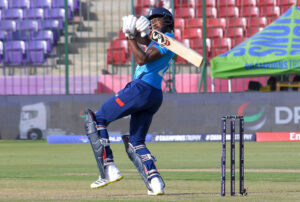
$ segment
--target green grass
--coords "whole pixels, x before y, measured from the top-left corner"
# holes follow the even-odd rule
[[[245,185],[248,193],[248,197],[220,197],[220,143],[150,143],[146,145],[158,159],[157,164],[166,183],[166,195],[158,197],[150,197],[146,195],[146,188],[126,154],[123,144],[111,144],[114,154],[116,164],[124,175],[124,180],[110,185],[102,189],[90,190],[88,185],[96,179],[98,174],[93,154],[89,144],[68,144],[50,145],[43,141],[0,141],[0,201],[97,201],[101,200],[110,201],[237,201],[300,201],[300,148],[299,142],[275,142],[267,143],[245,142]],[[229,190],[229,173],[227,173],[227,194]],[[236,191],[238,191],[238,171],[236,177]],[[229,143],[227,149],[227,161],[229,158]],[[238,166],[238,152],[236,156]],[[229,167],[229,160],[226,166]]]

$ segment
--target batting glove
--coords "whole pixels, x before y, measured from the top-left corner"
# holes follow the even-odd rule
[[[125,16],[122,18],[123,22],[123,31],[126,37],[130,39],[134,39],[136,34],[136,28],[135,30],[136,22],[136,17],[132,15],[128,15],[130,16]]]
[[[136,27],[137,31],[141,32],[141,36],[144,37],[147,35],[149,35],[150,31],[149,25],[150,27],[150,22],[146,17],[142,16],[136,21]]]

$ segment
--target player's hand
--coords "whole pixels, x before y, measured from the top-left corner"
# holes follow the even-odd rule
[[[136,23],[136,17],[132,15],[128,15],[130,16],[125,16],[122,18],[123,22],[123,28],[122,28],[124,33],[127,38],[132,39],[135,37],[136,33],[136,27],[135,29]]]
[[[149,25],[150,27],[150,22],[146,17],[142,16],[136,21],[136,27],[137,31],[141,32],[141,37],[146,37],[144,36],[149,35],[150,31]]]

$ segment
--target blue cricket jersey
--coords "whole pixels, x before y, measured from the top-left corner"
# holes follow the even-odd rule
[[[173,58],[174,54],[174,53],[166,48],[159,45],[155,42],[151,41],[147,48],[148,49],[152,46],[156,47],[163,56],[156,60],[148,63],[141,66],[138,65],[135,72],[134,79],[140,79],[144,81],[154,87],[158,89],[161,89],[161,85],[164,74],[167,70],[169,67],[169,63],[172,58]],[[166,35],[171,37],[174,38],[174,34],[167,32]],[[139,77],[142,75],[142,78]]]

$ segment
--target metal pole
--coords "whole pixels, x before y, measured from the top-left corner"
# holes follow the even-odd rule
[[[242,117],[240,117],[240,194],[244,195],[245,192],[244,187],[244,118]]]
[[[230,168],[231,174],[231,196],[235,195],[235,118],[233,117],[231,117],[231,164]]]
[[[221,196],[225,196],[226,192],[225,191],[226,173],[226,117],[223,117],[221,121],[221,140],[222,144],[221,151]]]
[[[68,95],[69,93],[69,63],[68,46],[69,48],[68,41],[68,0],[64,0],[65,17],[64,28],[65,46],[64,44],[65,60],[65,94]]]

